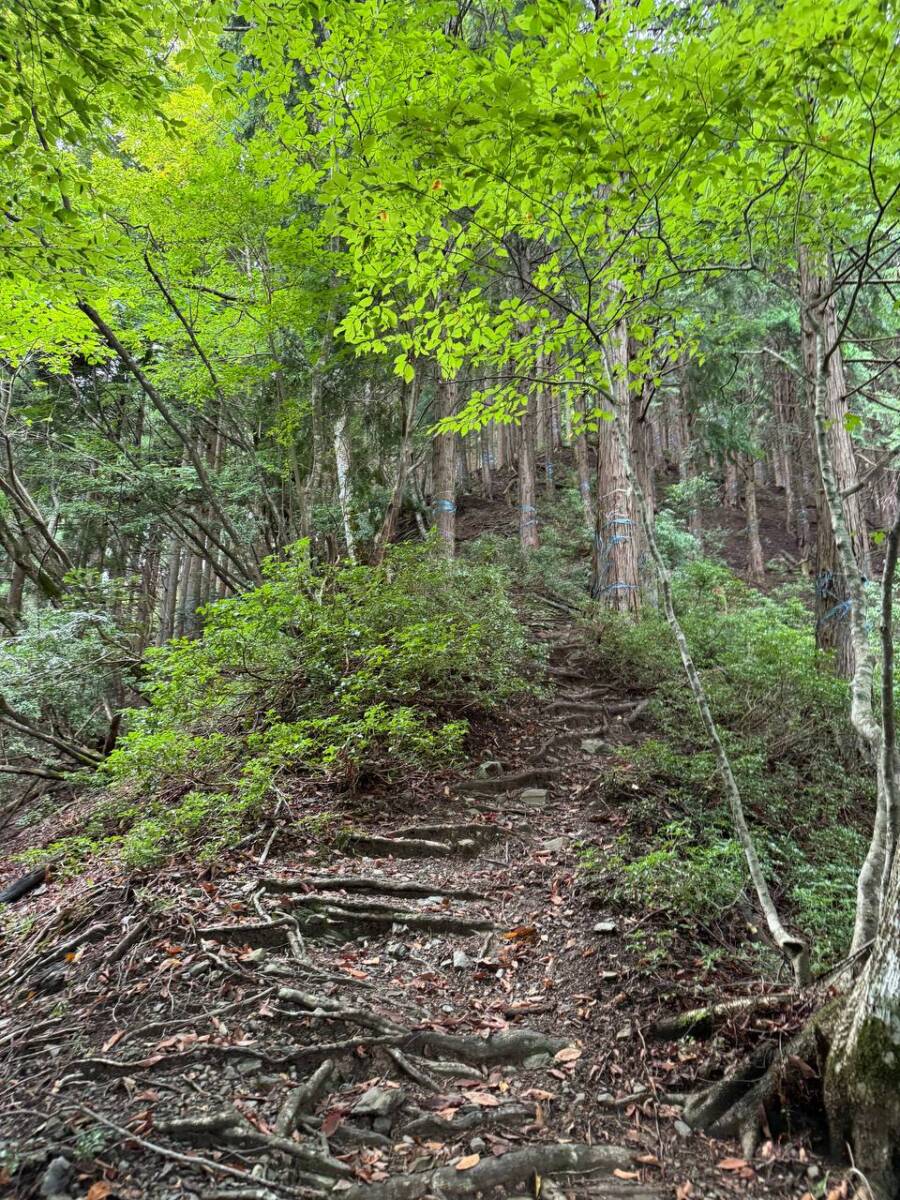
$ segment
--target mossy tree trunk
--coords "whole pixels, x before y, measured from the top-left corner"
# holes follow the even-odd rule
[[[826,1066],[825,1095],[834,1152],[841,1155],[849,1145],[854,1163],[872,1185],[877,1200],[895,1200],[900,1194],[900,856],[895,856],[888,889],[885,896],[872,953],[851,993],[835,1031]]]

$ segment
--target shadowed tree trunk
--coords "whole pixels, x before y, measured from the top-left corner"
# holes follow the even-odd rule
[[[753,460],[745,454],[742,461],[743,471],[744,493],[747,537],[748,541],[748,574],[751,581],[758,585],[764,583],[765,573],[764,555],[760,535],[757,501],[757,488]]]

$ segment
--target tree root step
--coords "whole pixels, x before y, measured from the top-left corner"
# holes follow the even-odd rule
[[[452,842],[447,842],[414,838],[393,838],[385,836],[358,834],[350,834],[345,843],[348,849],[370,857],[418,858],[437,857],[449,857],[453,855],[474,853],[477,849],[477,843],[472,839],[465,839]]]
[[[267,878],[262,881],[266,890],[274,893],[336,890],[377,894],[419,897],[436,896],[462,900],[487,900],[487,896],[483,893],[468,889],[446,888],[426,883],[369,876],[315,876],[304,879],[291,880],[274,878]]]

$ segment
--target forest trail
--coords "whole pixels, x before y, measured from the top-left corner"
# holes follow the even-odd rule
[[[803,1193],[803,1165],[758,1161],[750,1168],[731,1146],[692,1134],[681,1119],[680,1089],[702,1055],[689,1046],[650,1044],[646,1009],[661,1009],[651,981],[635,969],[634,930],[644,922],[598,904],[576,879],[580,845],[614,839],[619,813],[598,805],[591,792],[613,744],[639,736],[642,698],[592,678],[582,636],[556,608],[532,632],[548,644],[552,691],[525,725],[513,729],[502,760],[474,764],[470,775],[436,795],[427,817],[407,818],[401,800],[302,858],[269,846],[230,873],[184,872],[137,890],[82,881],[48,920],[39,920],[1,976],[8,1016],[0,1020],[5,1134],[35,1157],[26,1196],[62,1191],[71,1196],[276,1198],[333,1194],[356,1200],[413,1200],[421,1196],[678,1197]]]

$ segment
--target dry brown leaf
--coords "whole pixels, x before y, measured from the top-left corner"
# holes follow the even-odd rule
[[[639,1180],[641,1174],[637,1171],[627,1171],[619,1168],[615,1168],[612,1173],[617,1178],[624,1180]]]
[[[676,1185],[675,1192],[676,1200],[689,1200],[693,1192],[693,1185],[689,1180]]]
[[[112,1049],[125,1035],[126,1031],[124,1030],[116,1030],[105,1043],[101,1046],[101,1052],[105,1053]]]
[[[721,1160],[716,1164],[718,1168],[727,1171],[741,1171],[749,1165],[746,1159],[729,1157]]]
[[[573,1062],[580,1058],[583,1052],[581,1048],[576,1046],[569,1046],[562,1049],[554,1055],[554,1061],[564,1063]]]
[[[537,929],[533,926],[519,926],[502,933],[503,938],[508,941],[536,941],[538,936]]]
[[[480,1161],[480,1156],[477,1152],[461,1158],[455,1165],[456,1171],[462,1171],[470,1169],[477,1165]]]
[[[470,1092],[467,1098],[470,1103],[475,1104],[481,1107],[498,1107],[500,1102],[496,1097],[484,1092]]]
[[[86,1200],[105,1200],[112,1194],[113,1190],[112,1185],[103,1179],[92,1183],[87,1193]]]

